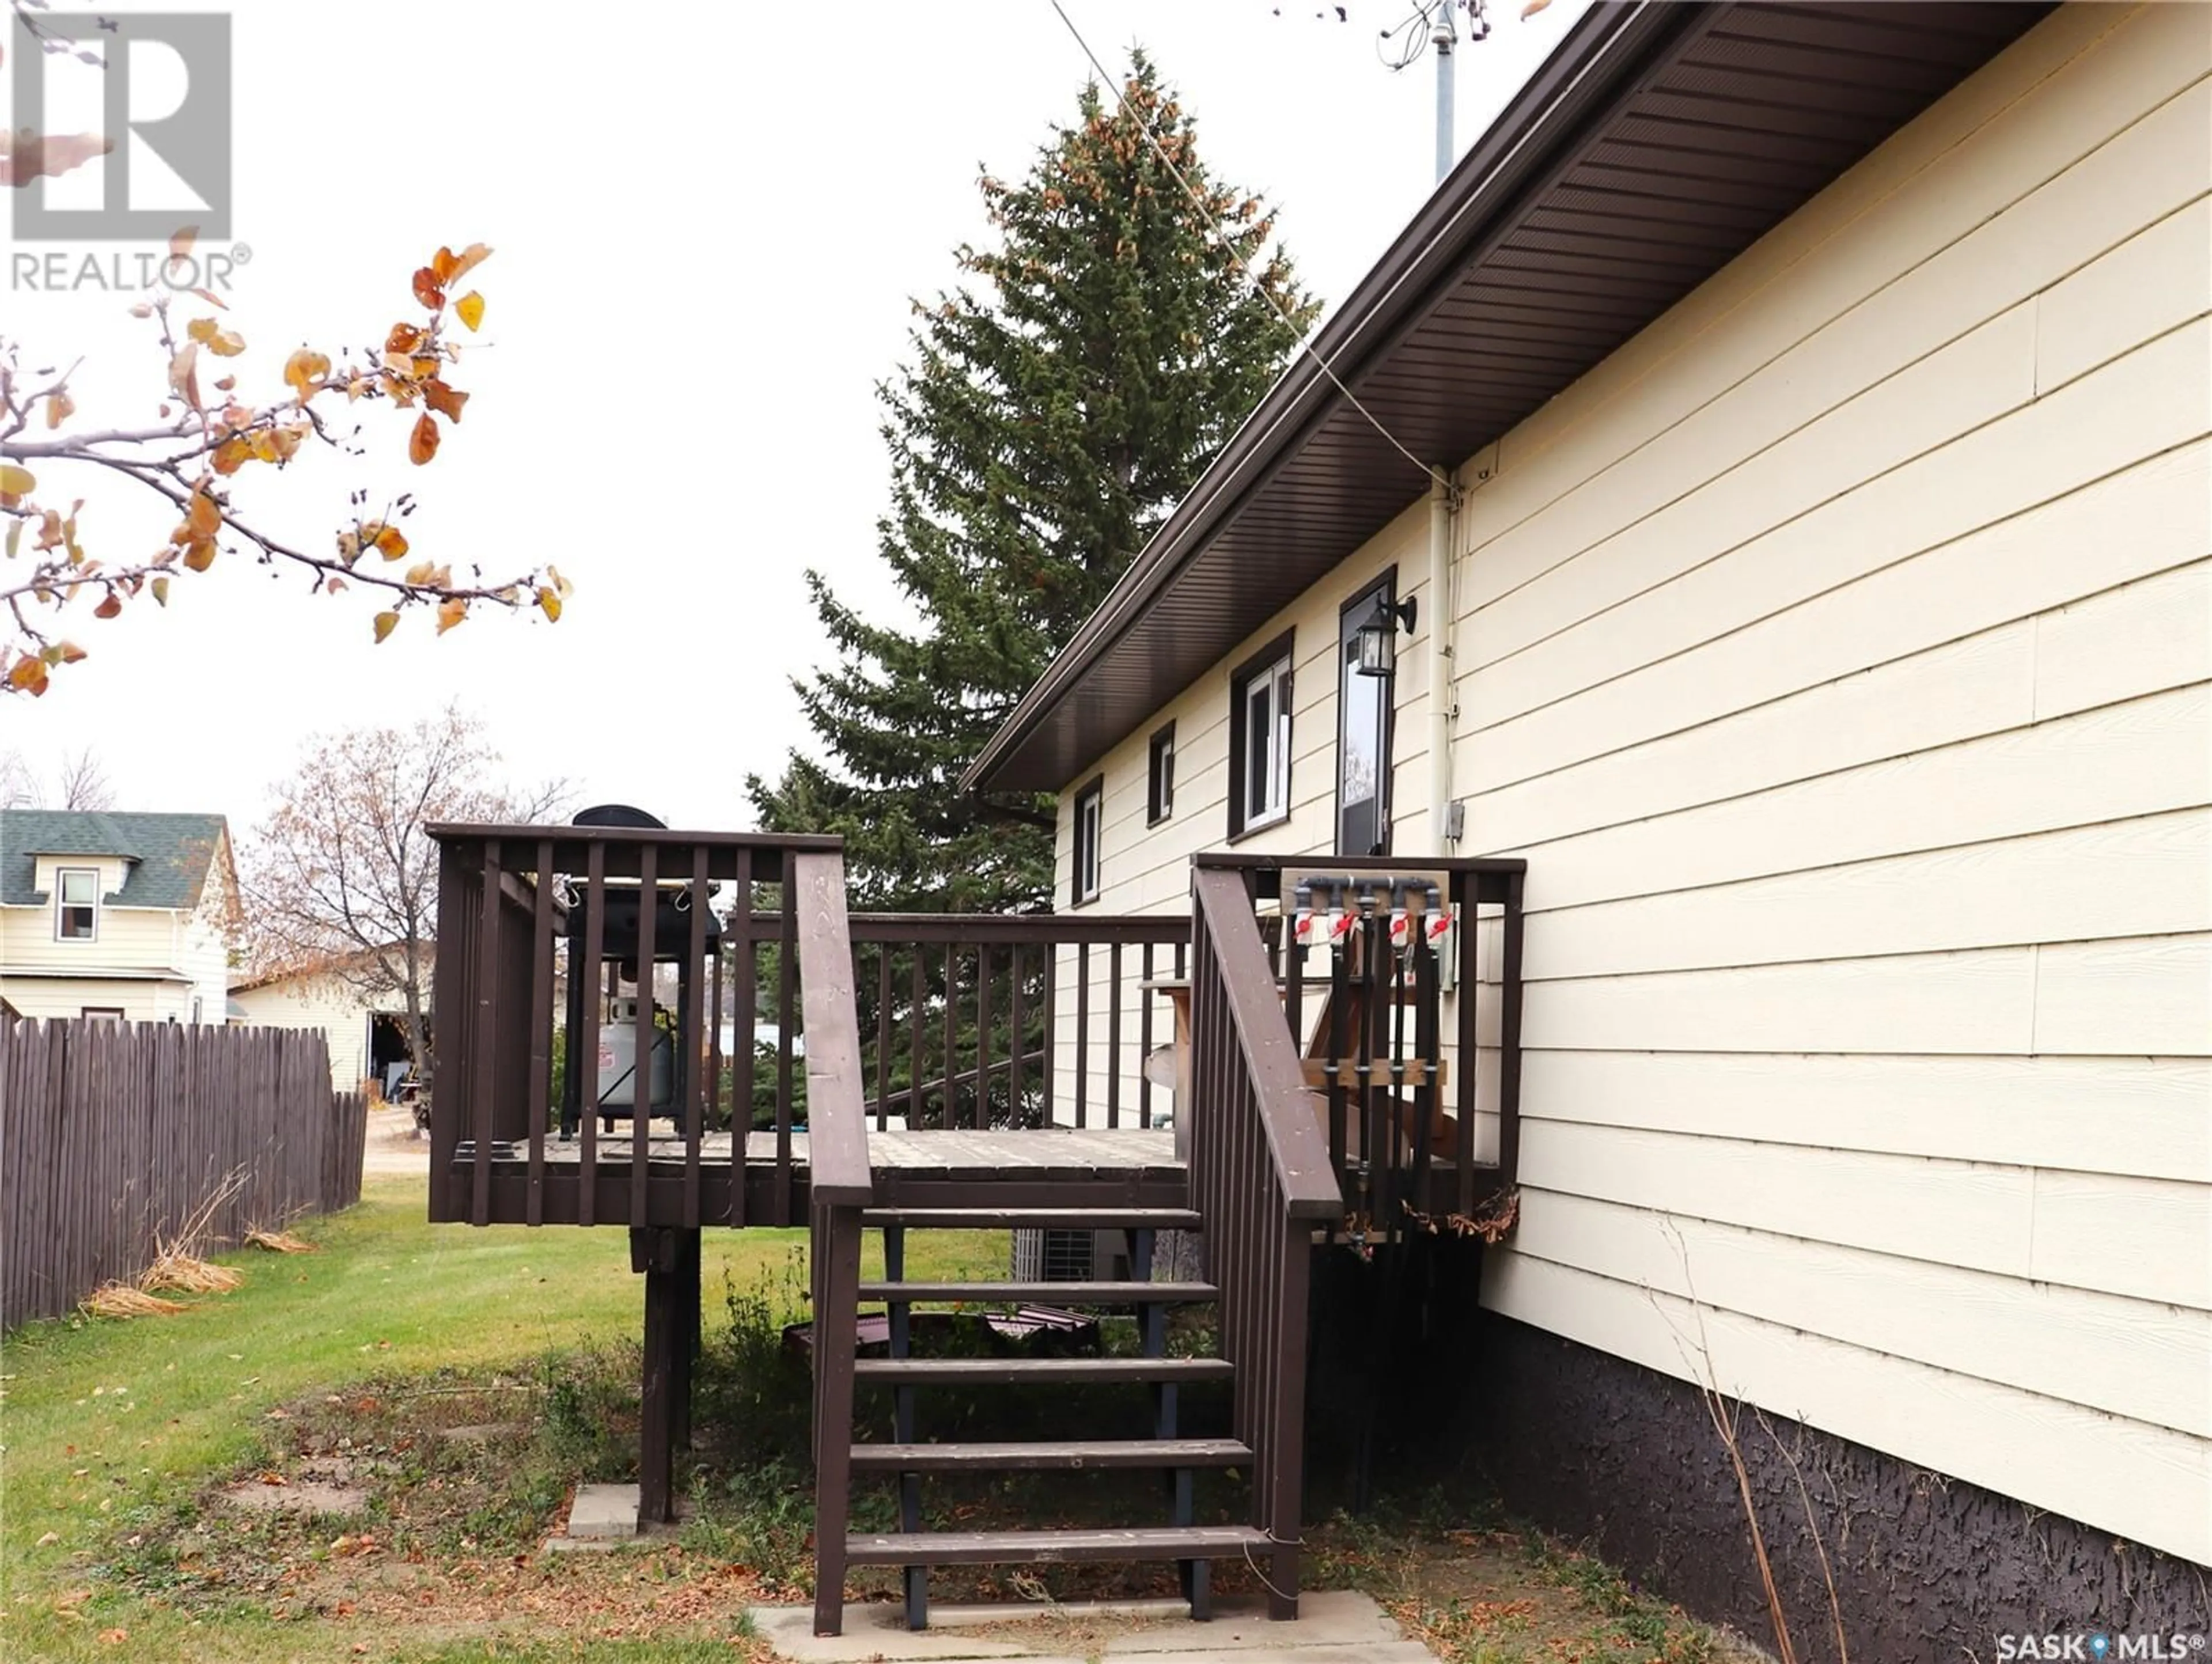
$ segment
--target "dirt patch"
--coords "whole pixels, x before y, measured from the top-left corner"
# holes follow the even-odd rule
[[[225,1487],[218,1493],[224,1504],[252,1513],[273,1513],[318,1516],[349,1516],[362,1513],[368,1506],[368,1492],[362,1488],[316,1479],[287,1480],[255,1479]]]

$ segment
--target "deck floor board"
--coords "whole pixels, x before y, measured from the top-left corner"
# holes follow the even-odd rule
[[[1175,1156],[1173,1133],[1166,1129],[1052,1127],[1024,1130],[970,1130],[869,1131],[868,1151],[871,1170],[883,1175],[946,1175],[1008,1174],[1043,1178],[1066,1175],[1180,1174],[1183,1164]],[[625,1133],[599,1135],[593,1157],[599,1169],[629,1169],[633,1159],[633,1141]],[[682,1136],[655,1134],[648,1139],[647,1163],[656,1168],[684,1163],[687,1145]],[[734,1154],[734,1139],[727,1133],[703,1135],[699,1157],[704,1167],[729,1167]],[[546,1139],[544,1157],[548,1169],[574,1169],[581,1163],[581,1142]],[[748,1166],[775,1165],[778,1133],[756,1131],[746,1137]],[[494,1166],[503,1169],[528,1164],[530,1152],[526,1141],[495,1144],[491,1151]],[[796,1131],[790,1135],[793,1169],[808,1166],[808,1135]],[[465,1142],[456,1152],[456,1166],[472,1163],[474,1149]]]

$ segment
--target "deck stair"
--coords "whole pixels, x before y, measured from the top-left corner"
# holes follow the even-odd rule
[[[1250,1471],[1255,1452],[1240,1439],[1182,1436],[1180,1390],[1188,1383],[1232,1380],[1235,1367],[1223,1357],[1168,1356],[1167,1309],[1218,1302],[1220,1291],[1211,1284],[1154,1281],[1151,1275],[1158,1231],[1194,1229],[1198,1216],[1184,1209],[1128,1207],[1078,1209],[992,1205],[869,1209],[860,1217],[862,1227],[882,1231],[886,1277],[857,1284],[858,1301],[888,1309],[890,1355],[854,1361],[854,1382],[891,1393],[893,1440],[853,1442],[849,1428],[817,1430],[817,1442],[841,1441],[847,1474],[898,1476],[900,1529],[886,1533],[847,1533],[842,1564],[902,1567],[906,1624],[916,1631],[927,1626],[930,1567],[966,1564],[1175,1563],[1194,1617],[1207,1616],[1211,1560],[1265,1556],[1267,1534],[1256,1527],[1195,1524],[1194,1486],[1199,1469]],[[922,1529],[924,1478],[1050,1470],[1073,1473],[1152,1469],[1163,1477],[1159,1515],[1123,1527],[936,1531]],[[1133,1276],[1128,1280],[1049,1283],[908,1281],[903,1275],[907,1232],[924,1229],[995,1230],[1034,1225],[1129,1232]],[[911,1355],[911,1313],[921,1305],[1042,1303],[1135,1309],[1140,1345],[1138,1356],[923,1359]],[[1102,1383],[1150,1395],[1150,1437],[927,1442],[918,1436],[932,1391],[978,1384],[1042,1391]]]

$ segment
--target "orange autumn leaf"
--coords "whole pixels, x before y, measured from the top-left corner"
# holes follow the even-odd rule
[[[9,685],[20,691],[28,691],[35,696],[44,694],[48,682],[47,668],[42,659],[33,655],[25,655],[18,658],[9,669],[8,679]]]
[[[212,540],[194,540],[187,546],[184,559],[185,566],[195,572],[205,572],[212,564],[217,552]]]
[[[60,390],[48,396],[46,402],[46,426],[49,431],[58,428],[76,408],[74,401],[65,390]]]
[[[461,598],[454,597],[443,601],[438,608],[437,634],[442,635],[465,620],[468,609],[467,602]]]
[[[422,337],[423,331],[420,328],[403,323],[395,323],[387,337],[384,349],[387,354],[405,355],[411,354]]]
[[[412,277],[412,288],[416,300],[425,307],[434,311],[444,307],[445,296],[437,274],[432,267],[426,266],[417,269]]]
[[[299,403],[304,404],[324,384],[331,369],[331,361],[326,355],[302,348],[291,354],[284,366],[283,378],[287,384],[294,388]]]
[[[399,614],[392,610],[378,612],[374,620],[374,641],[380,644],[389,636],[399,622]]]
[[[118,616],[122,610],[122,598],[114,590],[110,590],[102,601],[94,610],[94,617],[100,619],[109,619]]]
[[[396,561],[404,557],[409,550],[409,542],[396,526],[382,525],[375,527],[371,540],[373,546],[386,561]]]
[[[417,465],[426,465],[435,455],[441,439],[435,421],[429,414],[426,413],[420,416],[410,436],[409,456],[411,462]]]
[[[216,473],[228,476],[234,473],[257,453],[252,442],[241,437],[233,437],[216,447],[210,457],[210,465]]]
[[[488,246],[479,242],[470,244],[458,257],[453,257],[449,270],[446,271],[441,281],[447,286],[458,281],[491,254],[492,251]]]
[[[562,602],[560,597],[551,587],[541,586],[537,591],[537,604],[550,622],[557,622],[561,616]]]
[[[457,423],[461,418],[462,410],[470,396],[467,392],[453,389],[441,380],[434,377],[425,383],[422,391],[424,401],[432,410]]]

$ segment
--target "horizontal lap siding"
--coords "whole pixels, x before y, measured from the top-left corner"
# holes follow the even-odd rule
[[[1492,1309],[2154,1546],[2212,1561],[2212,9],[2066,7],[1462,471],[1455,618],[1453,781],[1468,820],[1458,853],[1528,858],[1522,1224],[1486,1273]],[[1291,622],[1299,631],[1292,819],[1251,847],[1299,853],[1331,847],[1337,607],[1393,562],[1404,594],[1425,575],[1426,507],[1418,503],[1108,756],[1103,909],[1182,908],[1190,855],[1224,841],[1229,669]],[[1397,848],[1431,847],[1420,756],[1433,610],[1427,595],[1398,675]],[[1179,746],[1176,817],[1144,825],[1146,733],[1172,717]],[[1484,926],[1477,1080],[1496,1080],[1498,932]]]
[[[2212,1560],[2212,280],[2211,18],[2199,8],[2063,11],[1504,441],[1462,516],[1454,786],[1467,800],[1468,851],[1528,860],[1522,1224],[1486,1274],[1492,1309],[2154,1546]]]

